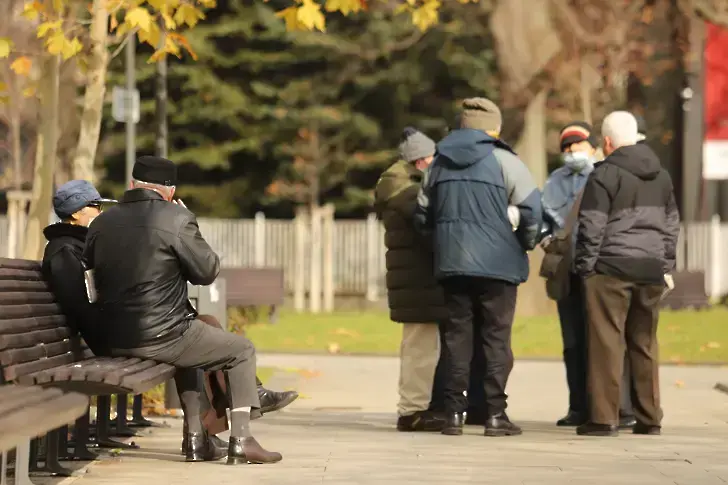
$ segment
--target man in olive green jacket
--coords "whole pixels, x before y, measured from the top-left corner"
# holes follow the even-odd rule
[[[415,230],[413,220],[418,192],[422,181],[423,171],[432,161],[435,150],[435,142],[414,128],[409,127],[404,130],[400,150],[401,159],[384,172],[378,181],[375,191],[375,210],[385,226],[385,237],[388,299],[391,319],[404,325],[400,351],[401,365],[400,369],[398,415],[397,429],[401,431],[440,431],[444,423],[441,417],[429,411],[435,371],[440,355],[440,341],[438,323],[446,319],[447,315],[442,291],[434,279],[431,243],[423,239]]]

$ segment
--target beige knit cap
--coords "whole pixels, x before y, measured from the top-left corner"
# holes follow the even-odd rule
[[[484,132],[500,132],[502,125],[502,118],[500,110],[496,104],[487,98],[468,98],[463,101],[462,106],[463,110],[461,116],[460,123],[460,127],[480,130]]]

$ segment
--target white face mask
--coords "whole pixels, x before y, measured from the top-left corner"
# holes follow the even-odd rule
[[[595,160],[594,156],[585,152],[567,152],[562,154],[562,158],[565,165],[573,171],[576,172],[580,172],[588,166],[592,166],[594,164]]]

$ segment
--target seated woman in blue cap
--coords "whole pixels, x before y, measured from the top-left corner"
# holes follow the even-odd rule
[[[103,204],[116,201],[102,198],[97,190],[90,182],[83,180],[73,180],[59,187],[53,198],[53,208],[60,221],[45,228],[44,235],[48,241],[42,261],[42,271],[67,319],[68,325],[78,331],[95,355],[102,356],[106,354],[103,337],[98,330],[96,313],[86,294],[82,257],[89,225],[101,212]]]

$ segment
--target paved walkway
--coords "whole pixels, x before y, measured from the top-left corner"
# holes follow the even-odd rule
[[[71,479],[75,485],[189,485],[212,484],[299,485],[316,484],[351,485],[491,483],[509,484],[663,484],[695,485],[728,483],[728,396],[712,389],[717,381],[726,380],[728,368],[666,367],[662,370],[663,405],[665,409],[664,434],[658,438],[625,434],[617,438],[578,438],[572,430],[555,428],[552,423],[565,412],[566,393],[562,365],[553,362],[517,362],[509,385],[511,417],[525,428],[523,436],[508,438],[484,438],[480,427],[467,427],[465,437],[448,437],[437,434],[399,433],[393,430],[398,365],[396,359],[367,357],[263,355],[258,364],[286,369],[272,378],[272,388],[298,387],[304,397],[282,412],[254,422],[254,433],[265,446],[283,452],[284,460],[278,465],[229,467],[221,463],[185,464],[178,454],[181,433],[179,420],[168,420],[173,426],[136,439],[143,449],[95,462],[82,477]]]

